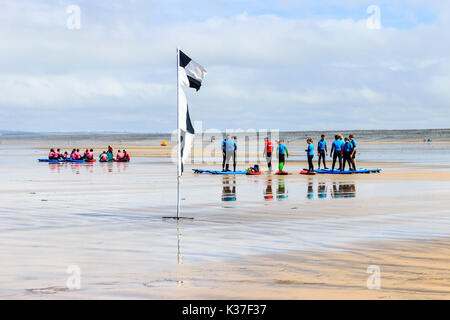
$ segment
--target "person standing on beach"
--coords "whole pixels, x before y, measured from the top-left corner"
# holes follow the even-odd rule
[[[325,139],[325,135],[322,134],[321,136],[321,140],[318,141],[317,149],[318,155],[318,168],[320,171],[320,165],[322,159],[324,169],[328,169],[326,166],[325,159],[325,155],[328,154],[327,149],[327,144]]]
[[[314,149],[313,140],[312,138],[308,138],[306,142],[307,142],[307,148],[305,151],[307,152],[308,166],[309,164],[308,172],[314,172],[313,160],[314,154]]]
[[[331,157],[332,155],[333,160],[332,167],[332,171],[334,171],[336,160],[337,159],[339,159],[339,170],[342,171],[342,153],[343,147],[342,143],[340,139],[340,135],[336,135],[335,137],[335,141],[333,142],[332,147],[330,154]]]
[[[354,170],[353,167],[351,156],[352,155],[353,145],[350,141],[346,136],[345,141],[343,148],[343,171],[345,171],[345,167],[347,162],[349,166],[350,171],[351,170]]]
[[[226,140],[225,145],[226,162],[225,171],[230,171],[229,168],[229,164],[234,154],[236,145],[234,140],[228,135]]]
[[[287,147],[282,143],[284,142],[283,140],[279,140],[278,143],[278,158],[279,162],[278,166],[279,172],[282,172],[285,164],[285,162],[288,157],[288,152]]]
[[[355,157],[356,153],[356,140],[354,138],[353,134],[350,134],[349,137],[350,143],[352,143],[353,148],[351,156],[351,160],[353,165],[353,170],[356,170],[356,161]]]
[[[224,139],[223,140],[221,145],[223,157],[222,167],[222,171],[225,171],[226,154],[226,143],[227,139],[226,138]]]
[[[272,153],[273,145],[271,141],[270,141],[268,137],[266,137],[265,140],[265,146],[263,154],[266,158],[266,159],[268,166],[269,171],[273,170],[272,169]]]
[[[237,145],[237,137],[235,136],[233,136],[234,145],[233,162],[233,167],[235,173],[236,170],[236,161]]]

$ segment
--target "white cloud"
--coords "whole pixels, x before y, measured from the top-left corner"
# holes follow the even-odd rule
[[[52,4],[10,2],[0,16],[0,106],[1,112],[0,129],[40,130],[40,115],[57,119],[58,130],[85,130],[97,126],[97,117],[108,118],[113,128],[141,131],[149,130],[148,119],[162,119],[150,127],[155,131],[172,131],[175,121],[175,48],[177,44],[209,71],[202,89],[198,94],[188,93],[192,114],[205,121],[207,126],[223,128],[242,127],[270,127],[276,117],[283,120],[284,129],[296,129],[301,119],[311,119],[301,129],[326,129],[329,124],[324,117],[332,118],[338,109],[348,114],[341,121],[342,128],[361,128],[378,126],[382,128],[414,127],[419,121],[425,127],[447,127],[449,118],[427,116],[426,110],[444,111],[450,101],[448,70],[450,52],[448,20],[444,19],[446,7],[433,3],[441,17],[437,23],[404,29],[385,27],[380,30],[368,30],[365,21],[346,18],[287,18],[272,14],[257,15],[244,12],[229,17],[217,16],[195,21],[181,20],[168,23],[144,19],[138,9],[116,8],[118,1],[105,12],[81,2],[83,22],[81,30],[71,31],[65,28],[65,2],[56,1]],[[59,111],[70,107],[80,111],[71,120]],[[242,114],[258,114],[253,118],[243,118]],[[367,119],[367,111],[375,115]],[[41,112],[29,112],[36,108]]]

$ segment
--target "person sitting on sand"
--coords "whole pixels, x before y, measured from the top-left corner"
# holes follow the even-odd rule
[[[94,159],[94,155],[92,147],[89,151],[87,149],[85,155],[85,160],[90,161],[92,161]]]
[[[55,158],[55,152],[53,148],[51,148],[49,153],[48,158],[50,160],[54,160]]]
[[[82,157],[80,158],[83,159],[87,160],[87,157],[89,153],[89,151],[90,150],[86,149]]]
[[[104,150],[99,156],[99,160],[102,162],[107,162],[108,160],[108,156],[106,152]]]
[[[123,156],[122,160],[123,159],[122,161],[128,162],[130,161],[130,157],[126,150],[124,148],[123,152]]]
[[[283,140],[279,140],[278,143],[278,158],[279,164],[278,166],[279,172],[282,172],[285,164],[286,159],[288,158],[288,152],[287,147],[282,143],[284,142]]]
[[[307,149],[305,150],[307,154],[308,166],[309,164],[308,172],[312,173],[313,172],[314,172],[313,160],[314,154],[314,148],[313,139],[311,138],[309,138],[306,140],[307,144]]]
[[[107,157],[108,155],[108,161],[112,161],[114,159],[113,152],[113,148],[110,146],[108,146]]]
[[[248,173],[258,173],[260,169],[259,170],[259,166],[260,165],[256,164],[252,167],[249,167],[247,170]]]
[[[76,151],[72,153],[71,159],[74,160],[81,160],[81,154],[79,149],[76,149]]]
[[[123,157],[123,155],[121,151],[122,150],[118,150],[116,158],[116,160],[121,161]]]

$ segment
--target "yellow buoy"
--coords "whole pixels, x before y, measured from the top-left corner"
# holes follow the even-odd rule
[[[167,146],[167,143],[164,139],[161,144],[161,146]]]

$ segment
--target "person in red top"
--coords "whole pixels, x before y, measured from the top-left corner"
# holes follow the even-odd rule
[[[122,161],[128,162],[130,161],[130,157],[128,153],[127,154],[126,150],[123,150],[123,154]]]
[[[86,149],[85,158],[85,160],[89,161],[93,161],[94,159],[94,155],[92,147],[88,152],[88,149]]]
[[[271,141],[270,141],[268,137],[266,137],[265,140],[265,146],[263,154],[266,158],[269,170],[270,172],[272,169],[272,153],[273,145]]]
[[[48,157],[50,160],[54,160],[55,158],[55,152],[53,148],[51,149],[50,150]]]

